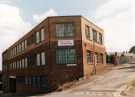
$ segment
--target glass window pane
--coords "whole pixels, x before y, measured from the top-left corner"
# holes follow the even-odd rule
[[[44,29],[41,29],[41,41],[43,41],[45,36],[45,32]]]
[[[75,49],[57,49],[56,52],[56,63],[59,64],[74,64],[75,62]]]
[[[41,55],[42,65],[45,65],[45,52],[42,52]]]
[[[63,37],[64,35],[64,24],[56,24],[56,36],[59,37]]]
[[[93,39],[96,43],[97,41],[97,33],[94,29],[93,31]]]
[[[73,49],[68,49],[68,55],[67,53],[68,56],[67,61],[68,59],[68,63],[72,63],[70,64],[75,63],[75,50]]]
[[[25,68],[29,67],[28,66],[28,61],[26,57],[25,59]]]
[[[99,43],[102,44],[103,42],[102,43],[103,40],[101,32],[99,35]]]
[[[36,43],[39,43],[40,41],[40,33],[38,32],[36,32]]]
[[[71,23],[67,23],[69,24],[65,24],[64,29],[64,33],[65,35],[63,36],[70,36],[68,37],[73,36],[73,24]]]
[[[26,60],[22,59],[22,68],[25,68],[25,61]]]
[[[22,67],[22,61],[20,59],[20,70]]]
[[[56,36],[59,37],[68,37],[73,36],[74,32],[73,34],[73,24],[71,23],[68,23],[64,24],[56,24]]]
[[[25,44],[24,42],[25,45],[25,48],[27,48],[27,40],[25,40]]]
[[[26,49],[24,47],[24,40],[22,43],[22,50]]]
[[[37,66],[40,66],[40,54],[37,54]]]
[[[85,34],[87,39],[90,40],[90,27],[86,25],[85,28]]]

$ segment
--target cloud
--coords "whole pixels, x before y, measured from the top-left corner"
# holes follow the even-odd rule
[[[15,4],[16,2],[20,2],[22,0],[0,0],[0,3],[3,4]]]
[[[53,9],[52,8],[50,9],[46,12],[41,14],[34,14],[33,17],[34,21],[39,22],[43,20],[49,16],[57,16],[57,12]]]
[[[14,6],[13,6],[6,4],[0,4],[0,40],[1,38],[0,43],[0,54],[7,48],[17,40],[28,31],[28,29],[32,28],[31,27],[31,24],[28,22],[24,21],[20,14],[20,9]],[[0,64],[1,62],[1,56],[0,58]]]
[[[105,43],[108,51],[119,51],[128,50],[131,46],[135,45],[135,37],[134,39],[135,33],[134,27],[135,25],[135,9],[134,5],[135,1],[133,0],[109,0],[109,1],[98,8],[95,13],[96,19],[98,24],[104,29],[105,33]]]

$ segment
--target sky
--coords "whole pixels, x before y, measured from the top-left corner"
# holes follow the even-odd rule
[[[0,55],[1,55],[3,51],[10,46],[21,37],[32,29],[35,25],[39,24],[42,20],[49,16],[68,15],[82,15],[87,18],[91,21],[93,22],[103,29],[104,29],[104,40],[107,52],[111,52],[118,51],[118,52],[127,51],[133,46],[135,45],[135,37],[134,39],[135,33],[135,8],[134,3],[135,5],[135,0],[0,0]],[[2,65],[2,60],[1,56],[0,57],[0,63]],[[1,69],[1,65],[0,66],[0,70]]]

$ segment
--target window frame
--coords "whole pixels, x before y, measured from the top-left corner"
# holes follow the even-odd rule
[[[93,62],[93,52],[90,50],[86,50],[86,63],[88,64],[92,64]],[[88,55],[89,52],[89,57]],[[89,61],[88,62],[88,60],[89,60]]]
[[[94,29],[92,29],[93,36],[93,40],[94,42],[98,42],[98,34],[97,36],[98,32]]]
[[[44,55],[46,55],[44,51],[42,52],[41,53],[41,65],[46,65],[46,56]]]
[[[41,36],[39,31],[37,31],[36,34],[36,43],[40,43],[41,37],[39,36]]]
[[[85,36],[87,40],[91,40],[91,31],[90,26],[86,25],[85,26]]]
[[[55,36],[56,38],[70,38],[71,37],[71,38],[75,36],[75,25],[74,22],[61,22],[61,23],[57,23],[55,24]],[[72,34],[71,36],[70,35],[66,35],[67,33],[66,31],[68,29],[69,30],[69,26],[66,26],[66,25],[72,25],[72,27],[70,26],[71,28],[70,30],[72,30],[72,32],[70,32],[70,34]],[[61,25],[62,26],[63,25],[63,29],[61,28],[63,30],[63,32],[62,31],[60,32],[60,31],[58,31],[57,26],[60,26]],[[68,33],[69,33],[69,32]],[[61,34],[61,35],[60,35]]]
[[[99,33],[99,43],[102,44],[103,44],[103,34]]]
[[[40,34],[41,32],[41,41],[44,41],[45,39],[45,30],[46,29],[42,28]]]
[[[56,51],[55,56],[56,64],[76,64],[76,60],[77,56],[76,53],[76,49],[74,48],[57,48]],[[74,59],[72,59],[72,61],[68,59],[70,58],[68,57],[72,57],[67,55],[71,55],[69,50],[74,50],[74,57],[73,55]],[[61,53],[62,56],[57,55],[60,54]],[[64,50],[60,52],[59,52],[60,50]],[[75,62],[72,62],[73,60]],[[63,54],[63,52],[64,52],[64,53]],[[63,58],[63,56],[64,56],[64,57]],[[64,58],[65,58],[65,59],[64,60]],[[70,62],[69,63],[69,61],[70,61]]]
[[[36,66],[42,66],[46,65],[46,56],[45,51],[43,51],[41,52],[36,54]]]

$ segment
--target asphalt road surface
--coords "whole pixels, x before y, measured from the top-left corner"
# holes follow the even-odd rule
[[[60,92],[55,92],[48,94],[44,94],[36,96],[28,96],[31,97],[119,97],[118,95],[120,91],[121,87],[122,87],[128,82],[132,80],[135,80],[135,64],[126,64],[124,65],[120,65],[115,67],[111,70],[105,73],[100,74],[98,75],[92,76],[92,80],[87,82],[87,83],[82,84],[70,89]],[[21,96],[6,94],[7,95],[3,94],[5,95],[0,95],[0,97],[29,97],[27,96]],[[135,97],[134,95],[133,97]]]
[[[60,92],[56,92],[49,94],[45,95],[35,96],[33,97],[116,97],[117,93],[119,93],[120,89],[123,85],[131,80],[134,80],[135,78],[135,64],[127,64],[119,66],[118,66],[113,69],[110,71],[106,73],[99,75],[93,76],[94,80],[86,84],[80,85],[74,88]]]

